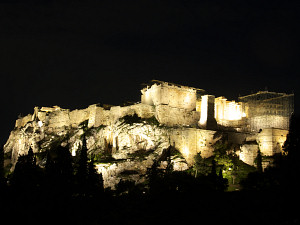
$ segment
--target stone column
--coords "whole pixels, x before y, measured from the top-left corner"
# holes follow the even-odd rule
[[[201,106],[201,115],[199,123],[199,126],[204,129],[206,129],[213,130],[217,128],[217,124],[214,115],[215,114],[214,112],[215,96],[211,95],[204,95],[203,97],[202,95]]]

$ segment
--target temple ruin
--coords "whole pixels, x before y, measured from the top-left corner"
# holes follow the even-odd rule
[[[290,117],[294,110],[294,95],[290,94],[261,91],[254,94],[239,97],[237,101],[231,101],[222,96],[218,97],[207,94],[201,89],[156,80],[152,80],[141,91],[141,102],[126,106],[113,106],[108,108],[95,104],[85,109],[72,111],[58,107],[36,107],[33,114],[17,119],[15,129],[24,129],[31,123],[34,129],[39,129],[40,138],[27,137],[26,141],[8,141],[5,147],[6,151],[12,151],[16,156],[25,152],[30,144],[37,152],[39,147],[35,143],[39,141],[45,128],[48,132],[63,132],[64,130],[78,127],[82,122],[87,121],[90,128],[108,127],[101,133],[107,138],[104,143],[109,142],[120,151],[142,143],[145,149],[156,148],[153,139],[136,129],[135,133],[129,134],[122,141],[115,126],[119,119],[127,115],[136,115],[141,118],[148,119],[155,118],[160,124],[160,130],[165,136],[165,145],[173,145],[183,154],[189,163],[193,164],[193,157],[199,152],[204,158],[213,155],[214,144],[220,136],[226,137],[229,142],[241,146],[237,153],[241,160],[252,166],[259,148],[264,156],[271,156],[282,151],[282,147],[288,133]],[[75,151],[77,146],[71,147]]]

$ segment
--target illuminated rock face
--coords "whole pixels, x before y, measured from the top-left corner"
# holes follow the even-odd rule
[[[281,153],[282,151],[282,147],[286,139],[288,132],[287,130],[272,128],[265,128],[267,129],[263,129],[257,136],[257,142],[259,145],[259,147],[263,155],[267,156],[271,156],[277,153]]]
[[[194,156],[199,152],[204,157],[210,157],[213,153],[213,144],[219,139],[214,137],[216,131],[204,130],[196,128],[179,126],[175,127],[159,125],[153,116],[153,107],[142,104],[138,104],[130,107],[119,108],[115,107],[108,110],[101,109],[101,114],[106,116],[107,120],[103,120],[103,123],[97,126],[93,125],[96,121],[93,112],[97,107],[95,105],[83,110],[79,110],[71,111],[58,108],[52,111],[35,110],[34,114],[31,116],[32,120],[27,122],[24,126],[18,127],[12,131],[8,140],[4,147],[6,153],[11,152],[12,169],[13,169],[19,155],[27,154],[30,147],[32,147],[34,153],[38,154],[49,150],[54,142],[59,142],[64,146],[68,146],[73,157],[82,144],[82,138],[83,130],[80,123],[86,121],[90,128],[86,134],[88,151],[89,154],[106,156],[108,153],[111,157],[111,162],[97,162],[98,171],[103,173],[104,183],[105,187],[109,187],[114,188],[116,183],[121,179],[129,179],[135,181],[136,183],[143,182],[143,178],[148,168],[153,164],[154,160],[158,160],[162,155],[164,150],[172,146],[180,152],[183,157],[172,156],[172,160],[175,170],[186,170],[192,165]],[[133,118],[134,113],[141,115],[145,115],[141,121],[133,122],[128,119]],[[79,116],[75,119],[71,119],[74,114]],[[133,116],[127,118],[127,121],[124,116]],[[163,161],[161,166],[164,167]],[[39,163],[43,163],[42,159]]]
[[[252,143],[247,144],[247,143],[241,146],[241,153],[239,154],[239,158],[244,162],[250,165],[254,166],[255,164],[255,159],[257,155],[258,149],[258,145],[254,143],[250,144]]]
[[[17,120],[13,131],[4,147],[6,153],[11,152],[12,169],[19,155],[27,154],[30,145],[35,153],[46,151],[56,141],[60,141],[62,145],[68,145],[73,156],[81,145],[81,136],[83,132],[80,124],[86,121],[89,129],[89,133],[87,141],[89,153],[103,155],[109,146],[111,156],[117,161],[97,165],[99,171],[103,172],[106,186],[114,187],[112,176],[122,176],[124,170],[137,170],[142,174],[152,165],[153,161],[158,159],[164,150],[171,146],[179,150],[183,157],[183,161],[176,161],[175,167],[180,170],[193,164],[193,158],[197,153],[201,153],[202,157],[209,157],[213,155],[213,145],[221,136],[215,135],[221,133],[231,143],[240,145],[240,159],[252,166],[259,147],[263,155],[271,156],[281,151],[286,137],[289,124],[288,120],[293,108],[293,95],[265,92],[239,98],[241,102],[229,101],[223,97],[216,98],[211,95],[204,95],[204,90],[154,80],[153,84],[142,89],[141,103],[128,106],[101,107],[97,105],[92,105],[85,109],[71,111],[67,109],[62,109],[58,106],[50,107],[35,108],[33,113]],[[126,116],[136,116],[141,121],[123,121]],[[142,151],[144,155],[142,160],[134,157]],[[138,182],[138,173],[129,175]],[[250,136],[253,140],[251,144],[246,143]]]

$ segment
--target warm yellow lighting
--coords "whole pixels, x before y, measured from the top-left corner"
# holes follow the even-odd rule
[[[73,150],[71,152],[72,156],[76,156],[76,151],[78,150],[79,146],[79,142],[75,142],[71,150]]]
[[[154,146],[154,142],[152,141],[150,137],[144,134],[140,133],[141,140],[142,139],[148,140],[147,141],[147,142],[150,146]]]
[[[144,91],[143,94],[143,100],[144,98],[143,102],[147,104],[152,105],[153,101],[152,103],[152,93],[151,95],[152,89],[148,89]]]
[[[208,96],[202,96],[201,107],[201,112],[200,123],[201,125],[205,125],[207,121],[207,117],[208,103]]]
[[[242,112],[242,108],[241,103],[240,103],[233,101],[227,101],[227,99],[223,97],[219,97],[215,99],[215,117],[217,121],[228,120],[240,120],[243,118],[241,117],[246,117],[246,114]]]
[[[190,95],[188,94],[187,94],[184,99],[184,102],[185,104],[190,103],[191,99]]]
[[[240,105],[233,101],[229,103],[227,109],[228,109],[227,112],[227,119],[230,120],[240,120],[242,118],[242,114]]]
[[[188,146],[184,146],[182,150],[183,155],[187,157],[188,157],[190,152],[189,153],[189,149]]]
[[[38,121],[38,126],[41,127],[43,126],[43,122],[42,121]]]

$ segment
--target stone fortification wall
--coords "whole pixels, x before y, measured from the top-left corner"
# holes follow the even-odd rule
[[[118,106],[113,107],[110,109],[112,122],[116,121],[118,119],[127,115],[131,115],[136,114],[140,117],[143,118],[149,118],[154,116],[155,114],[154,107],[149,105],[143,104],[136,104],[134,105],[122,107]]]
[[[95,105],[90,106],[89,109],[90,114],[89,115],[89,127],[93,127],[91,126],[97,127],[101,125],[110,125],[116,122],[118,119],[127,115],[131,115],[136,114],[140,117],[143,118],[149,118],[154,116],[155,114],[154,107],[149,105],[144,104],[140,103],[142,104],[137,104],[123,107],[119,106],[115,106],[110,108],[110,110],[106,110],[101,107],[99,107]]]
[[[25,125],[26,124],[30,121],[32,121],[32,114],[28,114],[27,116],[17,119],[15,123],[15,127],[18,128],[24,127]]]
[[[137,104],[123,107],[117,106],[112,107],[108,110],[105,109],[96,105],[92,105],[85,109],[77,110],[72,111],[64,109],[58,109],[51,111],[43,112],[45,111],[37,111],[38,120],[42,121],[44,125],[48,126],[53,129],[66,126],[76,127],[84,121],[88,120],[88,127],[98,127],[102,125],[110,125],[115,123],[118,119],[127,115],[131,115],[136,114],[142,118],[150,118],[154,116],[157,118],[160,123],[169,126],[196,126],[200,118],[200,113],[196,111],[190,111],[185,109],[175,108],[165,105],[153,106],[141,103]],[[22,127],[28,122],[33,120],[33,115],[29,115],[21,119],[17,120],[16,127]]]
[[[156,110],[155,115],[158,121],[162,124],[169,126],[195,126],[197,125],[200,118],[200,112],[194,111],[189,111],[184,109],[176,108],[171,107],[167,105],[160,105],[155,107]]]
[[[259,148],[260,150],[262,155],[265,156],[272,156],[277,153],[281,153],[282,151],[282,147],[286,139],[287,133],[288,135],[288,130],[279,129],[271,128],[265,128],[267,129],[263,129],[260,133],[253,133],[246,137],[246,143],[245,143],[241,146],[241,150],[239,154],[240,159],[246,163],[250,165],[254,165],[254,161],[257,155],[257,152]],[[264,162],[264,168],[271,162]]]
[[[70,123],[72,127],[77,127],[78,125],[79,124],[86,120],[88,120],[90,118],[90,114],[91,112],[89,108],[88,109],[76,110],[70,111],[69,113]]]
[[[141,90],[142,94],[141,98],[141,102],[145,104],[157,106],[160,105],[169,105],[170,107],[184,109],[191,111],[196,109],[197,89],[189,87],[183,86],[178,86],[164,82],[156,83],[151,86],[152,87],[147,87]]]
[[[106,110],[103,108],[96,105],[92,105],[87,109],[89,109],[88,126],[89,127],[98,127],[101,125],[109,125],[111,120],[110,110]]]
[[[47,111],[43,111],[44,106],[42,109],[35,110],[34,115],[30,114],[24,117],[17,120],[15,126],[16,128],[20,128],[25,126],[28,122],[32,122],[35,118],[40,121],[45,125],[53,129],[62,127],[66,126],[77,127],[81,123],[87,120],[89,127],[97,127],[101,125],[110,125],[120,118],[127,115],[132,115],[136,113],[139,117],[145,118],[149,118],[155,115],[155,111],[153,106],[148,105],[144,104],[137,104],[129,106],[122,107],[118,106],[112,107],[108,110],[105,109],[96,105],[92,105],[85,109],[77,110],[72,110],[57,108],[53,108],[47,107]]]
[[[53,128],[68,126],[70,126],[71,123],[70,118],[70,111],[68,110],[58,110],[54,111],[49,114],[49,118],[48,127]]]
[[[271,128],[266,128],[268,129],[264,129],[259,133],[257,135],[257,142],[259,145],[259,147],[263,155],[267,156],[271,156],[277,153],[283,152],[282,151],[282,147],[286,139],[287,133],[288,135],[288,130],[279,129]]]
[[[248,118],[248,122],[252,131],[259,131],[260,129],[269,128],[279,128],[288,130],[289,128],[289,119],[291,118],[287,117],[278,115],[263,115],[261,116],[257,116]]]
[[[194,157],[197,153],[201,153],[201,157],[207,158],[213,155],[213,150],[214,150],[213,146],[218,139],[214,137],[216,131],[214,131],[192,128],[177,128],[175,129],[171,129],[169,133],[171,145],[175,146],[183,155],[187,161],[188,163],[192,164],[194,159]]]

